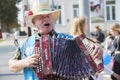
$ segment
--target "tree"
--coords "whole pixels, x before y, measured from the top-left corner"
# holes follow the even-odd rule
[[[16,6],[16,4],[20,2],[22,0],[0,0],[0,18],[1,28],[4,29],[4,30],[9,32],[11,27],[14,25],[14,26],[17,25],[15,26],[19,25],[16,23],[18,22],[17,19],[17,15],[19,10],[18,9]]]

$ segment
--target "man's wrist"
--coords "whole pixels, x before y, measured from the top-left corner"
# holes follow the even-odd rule
[[[20,67],[23,69],[25,66],[24,60],[20,60]]]

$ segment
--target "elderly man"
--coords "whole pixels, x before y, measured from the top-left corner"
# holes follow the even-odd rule
[[[57,33],[56,33],[53,28],[54,28],[54,24],[57,20],[59,16],[60,12],[58,10],[52,11],[51,12],[50,6],[46,3],[43,4],[37,5],[29,12],[30,16],[28,16],[27,20],[29,25],[30,24],[32,25],[30,26],[35,26],[38,30],[37,29],[38,33],[38,34],[35,34],[30,37],[28,37],[28,39],[24,42],[22,42],[20,43],[18,51],[14,57],[14,58],[9,61],[9,66],[10,70],[14,72],[18,72],[22,70],[24,70],[24,80],[39,80],[36,76],[34,72],[31,68],[32,67],[37,67],[38,63],[38,59],[40,55],[38,54],[34,54],[34,45],[36,40],[35,40],[37,35],[39,34],[42,35],[48,34],[49,35],[53,34],[53,33],[57,35],[57,36],[62,35]],[[97,45],[94,44],[94,49],[93,53],[95,58],[101,58],[102,56],[102,52],[103,54],[102,48]],[[66,37],[65,34],[64,37]]]

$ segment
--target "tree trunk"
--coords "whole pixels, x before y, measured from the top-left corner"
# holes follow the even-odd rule
[[[7,22],[6,26],[7,30],[6,28],[7,32],[10,32],[9,24]]]

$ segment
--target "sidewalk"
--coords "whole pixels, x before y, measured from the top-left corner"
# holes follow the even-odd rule
[[[3,40],[0,44],[1,45],[13,45],[14,44],[14,40],[12,36],[9,37],[5,39],[3,39]],[[18,41],[22,41],[20,40],[27,38],[27,36],[19,36]]]

